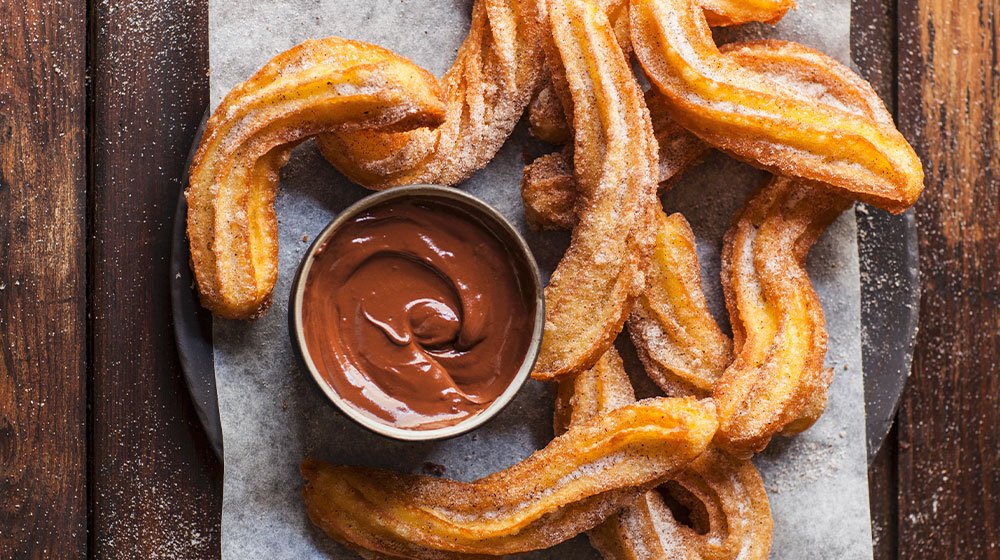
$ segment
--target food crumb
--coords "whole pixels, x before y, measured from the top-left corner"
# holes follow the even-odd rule
[[[423,462],[423,469],[424,473],[435,476],[442,476],[447,470],[446,466],[437,463],[431,462]]]

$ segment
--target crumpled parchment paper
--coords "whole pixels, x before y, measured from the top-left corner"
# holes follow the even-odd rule
[[[280,225],[280,271],[271,311],[254,323],[214,320],[215,363],[226,452],[222,534],[223,559],[271,559],[356,558],[312,526],[303,512],[298,464],[309,454],[337,463],[369,465],[413,472],[445,466],[444,477],[471,480],[513,464],[552,438],[550,388],[532,380],[501,415],[475,432],[443,442],[421,444],[394,442],[369,433],[338,414],[294,359],[287,332],[287,301],[293,272],[310,241],[340,210],[369,193],[332,170],[310,141],[297,149],[283,173],[277,208]],[[828,365],[836,370],[826,414],[810,431],[793,438],[778,438],[754,460],[763,474],[775,520],[772,559],[868,558],[872,557],[865,447],[865,426],[860,343],[859,276],[854,212],[850,210],[833,225],[809,255],[808,268],[825,310],[829,335]],[[448,68],[466,32],[472,3],[467,0],[210,0],[210,54],[213,108],[234,85],[247,78],[272,56],[306,39],[334,35],[371,42],[393,49],[440,76]],[[663,198],[667,212],[683,211],[697,234],[707,296],[715,315],[726,322],[718,277],[720,240],[734,213],[763,173],[716,153],[690,172]],[[553,269],[569,243],[568,233],[534,233],[526,228],[518,188],[525,152],[543,153],[521,125],[491,164],[460,186],[496,206],[524,232],[546,276]],[[800,0],[799,7],[777,26],[753,25],[718,32],[718,39],[773,37],[798,41],[848,62],[850,0]],[[524,555],[529,558],[600,558],[582,536],[552,549]],[[628,362],[639,393],[653,394],[634,357]]]

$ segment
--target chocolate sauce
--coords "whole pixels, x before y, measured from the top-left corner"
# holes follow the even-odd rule
[[[365,211],[341,227],[316,254],[302,296],[302,325],[308,352],[326,382],[347,401],[367,415],[400,428],[423,430],[449,426],[489,406],[510,384],[524,360],[532,339],[535,303],[527,277],[496,233],[458,204],[427,198],[389,201]]]

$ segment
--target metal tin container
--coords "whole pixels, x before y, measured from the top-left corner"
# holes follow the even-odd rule
[[[393,439],[409,441],[427,441],[453,437],[475,429],[492,418],[509,403],[529,378],[540,349],[544,324],[544,296],[540,272],[532,254],[524,239],[507,219],[495,209],[477,198],[461,190],[437,185],[411,185],[391,189],[373,194],[359,201],[342,212],[324,228],[314,240],[299,265],[292,284],[289,302],[289,328],[292,345],[302,364],[319,388],[344,415],[373,432]],[[325,379],[310,356],[303,329],[302,310],[306,281],[317,254],[341,227],[366,210],[394,200],[411,198],[436,199],[459,206],[481,220],[499,239],[518,260],[516,268],[527,273],[526,283],[532,292],[529,296],[535,301],[532,336],[527,352],[517,372],[503,393],[487,407],[449,426],[425,430],[401,428],[378,420],[364,414],[336,391]]]

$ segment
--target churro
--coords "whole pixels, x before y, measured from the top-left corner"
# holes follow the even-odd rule
[[[606,560],[665,560],[669,558],[728,560],[758,560],[767,558],[770,550],[772,522],[769,504],[760,475],[750,461],[736,459],[718,450],[709,449],[673,477],[589,531],[590,541]],[[591,370],[558,384],[554,424],[556,433],[634,402],[633,390],[618,354],[613,346]],[[667,504],[668,500],[681,505],[691,513],[687,523],[677,520]]]
[[[923,188],[923,171],[918,157],[889,119],[880,119],[823,95],[821,91],[808,93],[782,80],[778,72],[769,77],[742,67],[735,57],[725,54],[716,46],[700,3],[686,0],[633,0],[630,4],[631,33],[634,50],[647,76],[668,103],[671,117],[710,144],[742,160],[776,173],[817,181],[840,193],[898,213],[913,204]],[[870,86],[843,66],[825,57],[824,72],[814,78],[818,81],[849,82],[866,96]],[[806,48],[792,43],[781,43],[772,56],[781,56],[783,50],[801,50]]]
[[[326,134],[317,139],[325,158],[353,181],[370,188],[380,190],[393,186],[420,183],[447,185],[459,183],[490,161],[510,134],[543,78],[544,58],[541,34],[543,30],[537,23],[535,0],[477,0],[473,6],[470,30],[452,66],[440,80],[447,104],[446,118],[441,126],[392,135],[372,130]]]
[[[187,228],[192,264],[202,304],[219,317],[251,320],[267,310],[278,271],[277,222],[273,207],[279,169],[287,160],[289,150],[296,142],[322,132],[351,128],[404,130],[440,124],[446,111],[433,76],[393,52],[367,43],[331,38],[306,42],[271,59],[259,72],[229,93],[210,118],[191,167],[190,182],[185,194],[188,202]]]
[[[505,470],[470,483],[357,467],[335,466],[311,458],[304,461],[300,470],[307,481],[303,494],[309,519],[333,538],[371,557],[431,559],[464,558],[511,554],[552,546],[593,527],[705,451],[716,429],[715,410],[710,400],[657,398],[627,406],[576,425],[525,460]]]
[[[585,370],[594,364],[612,343],[623,324],[632,302],[645,285],[645,274],[655,241],[654,220],[657,165],[657,148],[650,118],[639,88],[605,13],[591,0],[551,0],[545,13],[553,42],[548,46],[550,66],[561,64],[572,98],[574,121],[574,161],[578,216],[570,247],[552,275],[546,290],[546,320],[541,350],[533,376],[540,380],[551,380]]]

